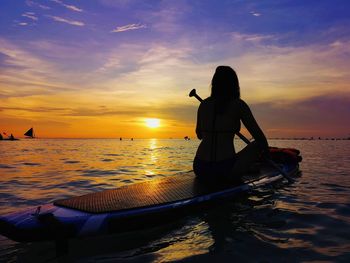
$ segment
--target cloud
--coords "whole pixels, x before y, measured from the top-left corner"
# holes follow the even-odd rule
[[[321,96],[317,96],[293,102],[289,101],[278,101],[267,103],[256,103],[251,105],[252,110],[258,121],[265,129],[269,136],[293,136],[297,135],[302,136],[346,136],[349,131],[350,133],[350,123],[346,121],[350,113],[350,94],[326,94]]]
[[[70,5],[66,4],[59,0],[51,0],[51,1],[56,3],[70,10],[77,12],[81,12],[83,11],[82,9],[77,7],[73,5]]]
[[[101,72],[108,72],[106,71],[111,70],[115,71],[117,69],[121,69],[121,67],[126,63],[122,63],[118,56],[113,56],[106,59],[108,60],[96,71]]]
[[[185,27],[189,27],[192,25],[183,25],[183,21],[187,15],[193,11],[192,6],[187,3],[187,1],[160,1],[159,4],[155,10],[151,12],[141,12],[143,21],[145,21],[152,26],[152,30],[153,29],[160,32],[171,33],[184,33]]]
[[[107,108],[98,108],[94,106],[92,107],[81,107],[72,109],[67,113],[63,114],[63,116],[70,116],[89,117],[110,116],[122,116],[122,115],[130,117],[142,116],[142,115],[146,114],[147,110],[148,109],[136,107],[129,107],[132,109],[127,110],[123,107],[120,109],[115,109],[111,110]]]
[[[21,15],[24,17],[26,17],[32,20],[37,21],[38,20],[38,16],[37,18],[34,13],[30,12],[27,12]]]
[[[191,61],[191,47],[186,43],[167,44],[163,43],[143,43],[139,45],[122,45],[103,55],[106,61],[101,68],[98,69],[97,73],[103,73],[103,82],[107,90],[116,90],[128,92],[134,92],[133,97],[147,102],[168,101],[171,93],[173,97],[184,96],[180,91],[182,87],[190,85],[197,86],[203,86],[203,80],[206,87],[203,69],[207,69],[207,65],[201,65],[200,67]],[[102,78],[102,74],[95,75]]]
[[[69,127],[71,125],[68,123],[57,120],[52,120],[45,118],[37,119],[33,120],[32,118],[26,118],[22,116],[12,116],[10,117],[2,117],[2,121],[3,127],[14,127],[17,132],[12,133],[15,134],[22,135],[28,128],[29,127],[33,127],[34,125],[34,128],[39,126],[44,127],[44,126],[49,127],[54,130],[56,127],[63,128]],[[12,128],[11,131],[13,130]]]
[[[208,60],[220,64],[232,65],[236,70],[239,76],[242,89],[242,97],[255,101],[269,101],[282,98],[293,100],[303,99],[317,95],[344,90],[349,91],[346,83],[350,83],[350,75],[348,69],[350,65],[349,59],[350,49],[350,41],[333,40],[333,44],[327,43],[320,43],[301,46],[294,46],[278,45],[279,41],[283,36],[278,35],[276,36],[248,34],[237,33],[233,33],[232,41],[223,44],[219,43],[213,45],[212,50],[208,50],[208,53],[214,53],[219,51],[222,57],[216,55],[215,60]],[[204,52],[202,50],[197,56],[200,63],[206,63],[206,56],[198,56]],[[249,39],[267,39],[263,41],[249,41]],[[221,50],[226,50],[222,54]]]
[[[47,10],[51,9],[49,6],[43,5],[30,0],[26,0],[26,4],[31,7],[38,7],[42,9]]]
[[[270,40],[271,41],[279,39],[275,36],[270,34],[246,34],[238,32],[232,32],[231,35],[232,40],[236,42],[239,41],[246,41],[254,43],[258,43],[264,41]]]
[[[18,22],[17,25],[23,26],[27,26],[29,24],[26,22]]]
[[[69,110],[69,108],[55,107],[40,107],[42,106],[36,107],[27,108],[25,107],[7,107],[0,106],[0,111],[10,110],[17,111],[35,112],[52,113],[56,112],[60,112]]]
[[[38,67],[38,65],[41,65],[45,67],[47,66],[47,64],[15,45],[5,39],[1,38],[0,39],[0,53],[1,53],[3,57],[4,67],[1,72],[1,73],[5,73],[5,72],[8,67],[17,69],[18,70],[34,67]]]
[[[41,116],[44,114],[48,114],[52,117],[62,118],[71,117],[85,117],[89,118],[100,117],[118,117],[127,118],[129,123],[146,116],[154,116],[161,119],[173,122],[190,124],[195,120],[197,104],[187,105],[181,102],[163,103],[159,105],[143,105],[133,104],[126,107],[124,106],[126,105],[110,106],[86,105],[61,107],[59,106],[55,107],[51,106],[33,106],[31,102],[28,106],[23,106],[17,100],[17,105],[0,106],[0,110],[4,115],[15,116],[33,116],[34,113],[37,116]]]
[[[85,26],[85,24],[83,22],[71,20],[56,16],[48,15],[46,16],[49,17],[53,19],[55,21],[65,23],[76,26]]]
[[[39,107],[34,109],[23,109],[19,108],[19,110],[25,110],[39,112],[43,111],[52,112],[56,111],[57,114],[61,116],[84,117],[105,117],[124,116],[130,119],[135,119],[146,116],[155,116],[161,119],[166,120],[170,120],[180,122],[190,123],[194,121],[196,114],[197,104],[193,104],[189,105],[179,102],[180,103],[173,102],[171,103],[164,103],[157,105],[145,105],[133,104],[126,108],[124,105],[114,106],[115,107],[107,106],[102,107],[97,105],[86,107],[78,107],[70,108],[65,110],[60,108],[43,107]],[[0,107],[0,109],[7,109],[4,107]]]
[[[142,24],[138,24],[140,23],[136,24],[130,24],[122,26],[117,27],[113,30],[111,32],[115,33],[128,31],[131,30],[136,30],[144,28],[146,28],[146,25]]]
[[[0,38],[0,81],[1,89],[0,98],[23,97],[34,96],[40,94],[48,94],[56,92],[59,90],[66,90],[66,86],[62,84],[59,78],[58,69],[54,64],[46,60],[40,58],[32,53],[5,39]]]
[[[255,12],[256,11],[251,11],[250,14],[252,14],[252,15],[257,17],[261,16],[261,13]]]

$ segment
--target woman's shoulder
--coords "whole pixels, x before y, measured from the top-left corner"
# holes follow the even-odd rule
[[[234,100],[230,101],[230,106],[229,106],[231,113],[232,111],[235,115],[238,111],[241,114],[243,114],[249,110],[249,107],[247,103],[243,100],[239,98],[237,99],[232,99]]]
[[[238,110],[236,109],[240,109],[247,106],[247,103],[243,100],[239,98],[237,99],[233,99],[230,101],[230,105],[235,109]]]
[[[243,116],[247,116],[247,115],[251,114],[251,110],[249,106],[244,100],[240,99],[236,100],[238,101],[238,109],[242,117]]]
[[[248,107],[249,108],[248,104],[242,99],[240,98],[236,100],[237,105],[242,109],[243,107],[243,109]]]

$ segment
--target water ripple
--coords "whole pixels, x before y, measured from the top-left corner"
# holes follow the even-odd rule
[[[118,174],[123,170],[108,170],[92,169],[84,169],[86,170],[82,170],[84,176],[97,176],[114,175]]]
[[[22,163],[23,165],[28,166],[41,166],[42,164],[41,163],[29,162],[26,162]]]
[[[105,159],[101,159],[102,162],[111,162],[116,160],[106,158]]]
[[[17,168],[15,166],[3,164],[0,164],[0,168],[7,169],[12,169]]]
[[[80,163],[80,161],[74,160],[68,160],[64,161],[64,163],[69,164],[73,164]]]

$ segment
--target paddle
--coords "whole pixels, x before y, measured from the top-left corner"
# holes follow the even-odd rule
[[[295,180],[292,178],[285,172],[272,160],[266,157],[264,157],[265,160],[278,171],[290,182],[294,182]],[[195,89],[192,89],[189,94],[189,97],[194,97],[201,102],[204,100],[197,94]],[[237,133],[235,134],[247,144],[249,144],[251,143],[249,139],[247,139],[244,135],[239,132],[235,132]]]

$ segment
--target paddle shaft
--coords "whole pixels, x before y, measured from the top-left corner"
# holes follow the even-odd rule
[[[272,166],[277,170],[290,182],[294,182],[294,179],[292,178],[285,172],[272,160],[268,158],[264,157],[265,160]],[[204,100],[197,94],[195,89],[193,89],[189,94],[190,97],[194,97],[201,102]],[[244,135],[239,132],[236,132],[236,135],[243,141],[247,144],[249,144],[251,143],[249,139],[247,139]]]

